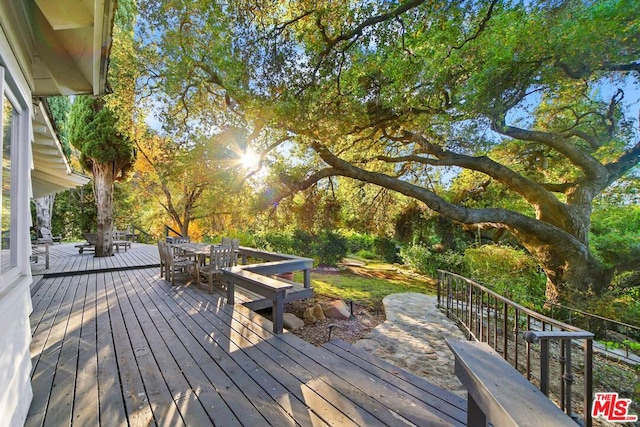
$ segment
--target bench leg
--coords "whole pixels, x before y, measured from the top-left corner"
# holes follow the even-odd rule
[[[284,303],[284,294],[280,292],[277,292],[274,297],[272,305],[273,329],[274,334],[281,334],[283,331],[283,325]]]
[[[226,287],[227,285],[227,304],[233,305],[234,303],[234,287],[235,285],[230,281],[228,281]]]
[[[467,427],[487,427],[487,421],[486,416],[477,404],[473,398],[469,393],[468,396],[467,421]]]

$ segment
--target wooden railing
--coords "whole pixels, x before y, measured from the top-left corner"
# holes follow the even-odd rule
[[[303,288],[309,292],[304,295],[312,296],[310,273],[313,263],[312,259],[277,253],[269,252],[247,247],[238,247],[238,254],[241,259],[241,265],[223,271],[223,280],[227,285],[227,304],[234,304],[235,285],[259,294],[271,300],[274,333],[282,333],[283,327],[284,304],[286,300],[286,292],[294,286],[290,281],[277,279],[278,274],[299,271],[303,271]],[[261,260],[267,262],[255,263],[254,260]]]
[[[468,337],[488,344],[516,369],[525,375],[527,379],[538,386],[543,393],[557,402],[562,410],[577,421],[581,418],[585,426],[592,427],[591,409],[593,392],[593,334],[589,332],[545,316],[509,300],[472,280],[450,272],[438,270],[438,306],[444,309],[449,317],[454,318],[467,331]],[[582,417],[578,417],[573,411],[575,399],[572,392],[582,385]],[[579,357],[571,357],[574,351],[581,352],[581,364],[574,363]],[[549,381],[550,372],[555,377],[555,381]]]
[[[153,241],[152,235],[135,224],[131,224],[130,226],[131,230],[134,235],[138,234],[138,240],[139,242],[148,244],[151,241]],[[143,238],[142,236],[144,236],[144,240]],[[135,232],[137,231],[138,233]]]

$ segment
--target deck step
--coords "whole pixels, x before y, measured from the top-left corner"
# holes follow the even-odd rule
[[[453,425],[466,426],[466,410],[467,404],[466,400],[431,383],[427,380],[402,369],[340,339],[335,339],[321,346],[341,358],[355,370],[361,370],[407,393],[409,397],[420,404],[429,406],[433,413],[441,417]]]

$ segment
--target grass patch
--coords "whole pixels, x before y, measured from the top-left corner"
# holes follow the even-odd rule
[[[339,273],[326,273],[312,272],[312,286],[316,294],[320,294],[334,298],[339,298],[345,300],[351,300],[358,304],[374,307],[379,307],[384,297],[390,294],[411,292],[429,294],[434,294],[436,290],[436,280],[411,277],[399,272],[397,268],[389,264],[377,263],[363,267],[351,267],[347,270]]]

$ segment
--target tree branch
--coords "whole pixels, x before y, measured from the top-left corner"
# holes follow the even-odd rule
[[[592,179],[598,179],[604,176],[606,173],[604,166],[596,159],[583,152],[565,136],[547,132],[529,130],[507,125],[503,121],[499,123],[493,119],[492,124],[492,129],[505,136],[520,140],[540,143],[549,147],[557,151],[563,155],[573,164],[583,170],[584,174]]]
[[[427,189],[378,172],[369,171],[358,167],[334,155],[323,145],[316,141],[311,144],[311,148],[331,167],[329,171],[333,174],[342,176],[377,185],[421,201],[426,204],[429,208],[450,219],[463,224],[486,224],[496,228],[505,228],[523,235],[534,236],[538,242],[556,246],[562,241],[567,254],[584,258],[589,257],[588,248],[574,236],[560,228],[543,221],[539,221],[521,214],[505,209],[473,209],[460,206],[449,202]]]
[[[454,50],[459,50],[463,48],[466,44],[476,39],[486,28],[488,23],[492,16],[494,8],[497,3],[497,0],[492,0],[491,4],[490,4],[486,14],[483,18],[480,24],[477,29],[473,35],[464,39],[459,45],[450,47],[447,54],[447,59]]]
[[[606,168],[609,174],[607,184],[611,184],[621,177],[632,168],[636,166],[640,163],[640,139],[635,145],[624,152],[617,160],[606,165]]]

